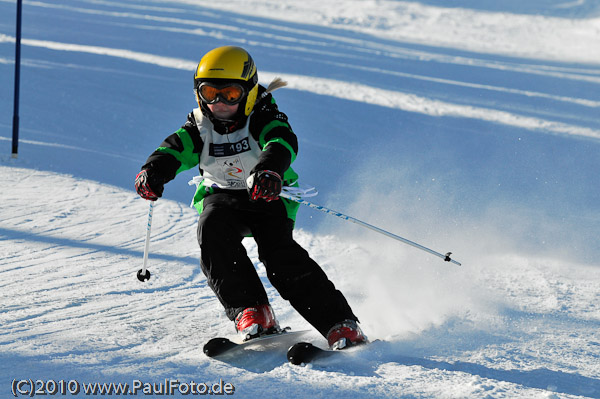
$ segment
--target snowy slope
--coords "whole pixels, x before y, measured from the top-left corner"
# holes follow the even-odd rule
[[[165,378],[214,384],[221,379],[236,386],[234,397],[463,398],[600,398],[600,244],[600,120],[600,6],[594,1],[455,1],[450,9],[440,1],[262,1],[203,4],[193,1],[127,1],[81,0],[24,2],[21,132],[19,159],[10,159],[15,6],[13,0],[0,0],[0,174],[4,185],[0,197],[0,391],[8,398],[13,379],[162,383]],[[382,340],[348,358],[300,368],[286,364],[281,354],[228,363],[210,360],[201,353],[201,345],[215,335],[232,334],[232,328],[199,271],[195,213],[188,205],[193,191],[186,183],[195,173],[187,172],[168,185],[154,212],[150,259],[151,281],[142,284],[134,277],[141,264],[148,206],[132,190],[132,180],[147,155],[171,132],[177,129],[194,105],[190,76],[201,54],[223,44],[243,45],[255,56],[261,83],[282,75],[290,84],[275,95],[300,138],[300,155],[294,166],[305,182],[320,188],[315,201],[444,252],[452,250],[460,268],[386,238],[306,208],[301,210],[296,237],[348,297],[370,338]],[[309,327],[269,285],[251,239],[246,247],[267,287],[280,322],[299,330]]]

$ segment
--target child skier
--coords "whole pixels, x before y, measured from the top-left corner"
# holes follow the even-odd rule
[[[258,83],[257,68],[248,52],[240,47],[226,46],[213,49],[204,55],[198,65],[194,77],[194,90],[199,107],[189,114],[186,123],[166,140],[150,156],[136,177],[135,188],[140,197],[154,201],[161,197],[164,186],[180,172],[198,166],[203,179],[194,196],[194,204],[200,215],[198,224],[197,237],[201,250],[201,267],[209,285],[225,308],[226,314],[244,340],[279,331],[279,326],[268,300],[266,292],[242,243],[243,237],[252,236],[257,244],[259,257],[273,286],[300,314],[324,336],[332,348],[338,349],[366,342],[366,338],[357,324],[358,320],[343,295],[328,278],[321,268],[293,238],[292,233],[298,204],[279,197],[283,185],[294,185],[298,176],[290,166],[296,157],[298,149],[297,139],[288,122],[287,116],[279,110],[270,92],[285,83],[274,81],[268,90]]]

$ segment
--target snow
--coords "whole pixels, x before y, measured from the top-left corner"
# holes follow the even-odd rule
[[[0,163],[0,383],[3,396],[11,395],[12,380],[147,383],[158,385],[166,380],[214,384],[221,380],[235,387],[234,397],[465,398],[600,398],[600,244],[600,119],[600,4],[591,0],[480,1],[255,1],[201,2],[181,0],[125,1],[84,0],[24,1],[19,157],[10,158],[16,2],[0,0]],[[300,153],[295,165],[304,183],[318,187],[320,194],[312,200],[441,252],[452,251],[461,268],[391,239],[305,207],[300,210],[295,236],[348,298],[373,344],[369,349],[308,366],[291,366],[280,352],[227,363],[208,359],[200,349],[214,335],[233,336],[233,328],[202,276],[195,234],[197,215],[189,205],[193,192],[186,182],[196,174],[188,171],[169,184],[154,210],[148,267],[153,277],[143,284],[135,276],[142,263],[148,205],[133,192],[133,178],[149,153],[182,124],[194,105],[190,76],[201,54],[225,43],[245,46],[255,58],[262,84],[279,75],[290,84],[274,94],[300,139]],[[251,239],[244,242],[265,284],[281,324],[300,330],[310,328],[270,286]],[[323,344],[315,332],[309,339]]]

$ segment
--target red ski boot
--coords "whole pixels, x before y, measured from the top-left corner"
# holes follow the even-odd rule
[[[348,347],[366,343],[369,342],[367,338],[359,327],[357,322],[353,320],[346,320],[343,322],[337,323],[328,331],[327,338],[329,347],[334,350],[340,350]]]
[[[272,309],[269,304],[265,304],[250,308],[247,308],[238,314],[235,320],[235,326],[238,333],[244,341],[263,335],[271,334],[279,331],[279,326]]]

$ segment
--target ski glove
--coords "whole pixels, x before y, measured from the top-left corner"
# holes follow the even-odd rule
[[[161,196],[164,189],[164,184],[152,178],[152,174],[147,170],[141,170],[137,175],[135,181],[135,188],[137,193],[143,198],[147,200],[155,201]]]
[[[250,197],[250,200],[255,201],[262,198],[268,202],[279,199],[279,195],[282,189],[282,180],[279,174],[275,172],[267,170],[261,170],[253,173],[247,180],[247,186]]]

